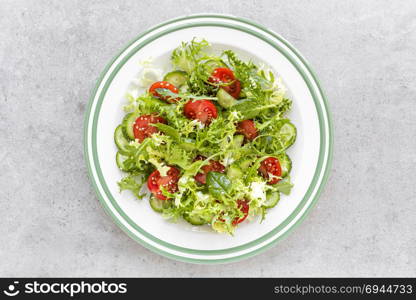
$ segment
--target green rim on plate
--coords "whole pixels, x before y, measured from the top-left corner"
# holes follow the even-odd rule
[[[284,237],[304,219],[317,200],[328,177],[332,159],[333,130],[326,99],[316,77],[302,56],[286,41],[275,33],[251,21],[226,15],[192,15],[171,20],[154,27],[138,36],[130,43],[106,66],[99,79],[92,94],[85,114],[84,133],[84,153],[90,177],[100,201],[107,212],[118,225],[122,229],[132,238],[150,250],[170,258],[186,262],[201,263],[222,263],[240,260],[253,256],[271,247]],[[211,26],[230,28],[244,32],[263,40],[285,56],[292,64],[303,78],[314,100],[318,115],[321,139],[318,161],[313,179],[303,199],[289,217],[275,228],[257,239],[239,246],[220,250],[202,250],[185,248],[168,243],[153,236],[134,223],[120,207],[110,192],[104,179],[98,159],[97,146],[97,122],[104,96],[114,77],[132,55],[149,43],[166,34],[185,28]],[[112,66],[125,51],[143,37],[147,37],[125,55],[117,64],[105,82],[102,81]],[[212,256],[228,255],[254,247],[262,243],[266,243],[260,247],[241,254],[225,258],[216,258]],[[295,223],[282,234],[278,235],[304,208],[308,201],[309,205]],[[265,35],[270,35],[290,49],[290,53]],[[144,237],[141,238],[124,224],[124,222]],[[167,25],[167,29],[148,35]],[[302,62],[302,66],[294,60],[293,55]],[[302,67],[306,68],[313,82],[308,77]],[[310,195],[316,190],[314,198],[310,202]],[[194,255],[207,257],[202,259],[193,257]],[[103,86],[99,95],[96,94],[100,86]],[[94,111],[91,110],[95,100],[96,104]],[[180,23],[192,19],[192,23]],[[318,92],[322,101],[317,100]],[[105,199],[106,197],[111,204],[111,208]],[[222,22],[227,20],[233,23]],[[89,132],[91,132],[91,137],[89,140]],[[93,176],[95,171],[98,176]],[[171,250],[171,252],[163,249],[164,248]],[[176,23],[176,26],[168,27]],[[113,210],[117,211],[118,217]],[[92,116],[92,124],[90,120]]]

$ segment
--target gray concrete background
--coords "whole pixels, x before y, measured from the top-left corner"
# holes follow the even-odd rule
[[[0,8],[0,276],[299,276],[416,276],[416,179],[416,5],[415,1],[189,1],[29,1],[1,0]],[[329,99],[335,128],[335,142],[332,174],[318,204],[302,225],[276,247],[256,257],[237,263],[213,266],[193,265],[172,261],[152,253],[128,238],[107,216],[99,204],[88,179],[82,151],[83,116],[88,98],[100,73],[111,58],[129,41],[142,31],[158,23],[180,15],[203,12],[230,13],[254,20],[281,34],[296,46],[309,61],[320,79]]]

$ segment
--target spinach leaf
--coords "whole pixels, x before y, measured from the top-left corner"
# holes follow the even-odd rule
[[[194,162],[185,170],[185,171],[184,175],[189,176],[195,176],[196,174],[204,163],[204,161],[202,160],[198,160]]]
[[[168,125],[161,123],[155,123],[150,125],[156,127],[161,131],[167,135],[178,141],[180,140],[180,135],[178,131],[174,128]]]
[[[281,181],[274,185],[276,191],[282,192],[283,194],[288,195],[289,195],[293,186],[293,184],[291,184],[289,180],[283,180],[285,181]]]
[[[214,197],[219,198],[220,198],[229,193],[231,188],[231,182],[229,178],[225,175],[221,173],[217,172],[208,172],[206,181],[207,183],[209,193]]]
[[[274,104],[264,105],[262,105],[259,101],[251,99],[243,99],[245,100],[240,100],[234,105],[230,108],[231,111],[235,111],[239,112],[242,118],[242,119],[246,120],[247,119],[251,119],[255,117],[265,110],[269,109],[276,106]]]

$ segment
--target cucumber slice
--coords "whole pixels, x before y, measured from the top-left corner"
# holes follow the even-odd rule
[[[187,213],[183,215],[183,218],[189,223],[193,225],[197,225],[198,226],[203,225],[207,223],[205,220],[194,214],[191,214]]]
[[[172,84],[176,87],[178,88],[182,86],[187,80],[187,73],[183,71],[176,70],[168,73],[164,76],[163,80],[168,82]]]
[[[247,158],[243,158],[241,159],[237,162],[241,170],[245,170],[249,168],[253,161],[253,159]]]
[[[266,208],[271,208],[277,205],[277,204],[280,199],[280,193],[278,192],[273,191],[273,192],[270,191],[266,193],[266,201],[263,206]]]
[[[282,172],[282,177],[286,177],[290,172],[292,167],[292,162],[290,158],[287,154],[280,154],[279,156],[278,154],[278,159],[281,166]]]
[[[154,211],[159,213],[163,211],[163,209],[169,208],[172,204],[172,201],[170,200],[160,200],[153,196],[151,196],[149,200],[149,203],[151,207]]]
[[[225,89],[220,88],[217,93],[218,103],[220,105],[225,108],[229,108],[235,104],[238,101],[224,90]]]
[[[211,60],[209,60],[205,62],[206,70],[209,72],[207,73],[211,73],[215,70],[214,69],[222,67],[228,68],[228,66],[222,61],[210,59]]]
[[[284,123],[280,128],[279,133],[283,146],[284,144],[284,149],[288,148],[289,147],[295,142],[297,133],[296,127],[291,123],[287,122],[288,123]]]
[[[125,137],[123,127],[123,125],[119,125],[115,130],[114,135],[114,140],[117,147],[122,154],[128,154],[129,152],[127,148],[127,147],[129,144],[129,140]]]
[[[244,140],[244,136],[242,135],[235,135],[233,138],[233,148],[240,148],[242,145]]]
[[[234,179],[243,177],[243,172],[239,167],[235,165],[231,165],[228,169],[227,171],[227,175],[231,180]]]
[[[135,139],[133,130],[133,126],[136,120],[140,115],[139,113],[132,113],[125,117],[125,120],[123,120],[124,128],[125,132],[130,139],[133,140]]]
[[[134,170],[134,165],[133,163],[132,165],[130,160],[130,164],[127,164],[126,166],[125,161],[130,157],[123,155],[119,150],[116,155],[116,163],[120,170],[127,172],[132,170],[133,168]]]
[[[129,139],[129,138],[126,131],[127,125],[126,125],[128,118],[134,113],[129,113],[125,115],[121,124],[123,127],[123,132],[125,136],[125,137]]]
[[[225,223],[220,221],[217,221],[215,222],[211,225],[214,230],[221,233],[222,232],[227,232],[228,229],[226,224]]]

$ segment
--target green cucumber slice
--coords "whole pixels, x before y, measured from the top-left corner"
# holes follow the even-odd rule
[[[123,125],[119,125],[115,130],[114,135],[114,140],[117,147],[122,154],[128,154],[129,152],[128,148],[129,142],[129,140],[125,137],[123,127]]]
[[[167,73],[164,77],[163,80],[168,82],[172,84],[176,87],[178,88],[185,84],[187,80],[187,73],[183,71],[178,70]]]
[[[290,158],[287,154],[280,154],[279,156],[278,154],[278,159],[281,166],[282,171],[282,175],[281,175],[283,178],[287,176],[290,172],[292,167],[292,162]]]
[[[240,148],[242,145],[244,140],[244,136],[242,135],[235,135],[233,138],[232,144],[233,142],[233,148]]]
[[[198,226],[203,225],[207,223],[205,220],[194,214],[185,213],[183,217],[187,222],[193,225],[197,225]]]
[[[263,206],[266,208],[271,208],[277,205],[277,204],[280,199],[280,192],[270,191],[266,193],[266,201]]]
[[[217,221],[211,224],[212,227],[215,231],[220,232],[226,232],[228,231],[227,226],[225,223],[217,220]]]
[[[291,123],[289,122],[285,122],[280,128],[279,132],[280,138],[284,147],[284,149],[286,149],[292,145],[295,141],[296,140],[297,130],[295,126]]]
[[[225,89],[219,88],[218,93],[217,91],[218,104],[225,108],[229,108],[235,104],[238,101],[224,90]]]
[[[126,131],[127,126],[126,125],[128,118],[134,113],[129,113],[125,115],[121,124],[123,126],[123,130],[125,137],[129,139],[129,138]]]
[[[149,203],[151,207],[154,211],[159,213],[163,211],[163,209],[169,208],[172,204],[172,201],[170,200],[160,200],[153,196],[151,196],[149,200]]]
[[[136,120],[140,115],[139,113],[132,113],[128,115],[127,115],[123,121],[124,127],[125,132],[130,139],[133,140],[135,139],[133,129],[134,124]]]
[[[239,164],[240,169],[245,170],[247,170],[253,162],[254,160],[251,158],[243,158],[237,161],[238,166]]]
[[[244,177],[243,176],[243,172],[238,166],[234,165],[230,165],[227,171],[227,175],[231,180]]]
[[[132,164],[130,159],[130,163],[128,164],[125,163],[128,158],[130,157],[123,155],[119,150],[116,155],[116,163],[120,170],[127,172],[132,170],[133,168],[134,170],[135,165],[134,163]]]

